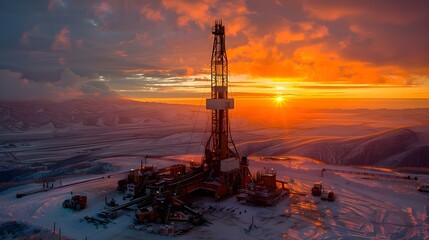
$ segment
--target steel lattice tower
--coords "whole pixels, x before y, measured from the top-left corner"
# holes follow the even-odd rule
[[[206,108],[212,111],[211,115],[212,119],[211,134],[205,149],[205,162],[212,171],[213,169],[214,176],[218,176],[220,173],[220,162],[225,159],[238,156],[235,146],[230,136],[229,122],[228,115],[228,110],[234,108],[234,99],[228,98],[228,63],[225,44],[225,28],[222,24],[222,20],[216,20],[211,32],[214,36],[214,39],[211,60],[211,98],[206,100]],[[233,152],[229,147],[230,143],[234,148]]]

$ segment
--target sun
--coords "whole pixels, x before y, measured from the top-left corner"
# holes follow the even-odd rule
[[[285,98],[282,96],[277,96],[274,98],[274,102],[276,106],[277,107],[282,107],[285,101]]]

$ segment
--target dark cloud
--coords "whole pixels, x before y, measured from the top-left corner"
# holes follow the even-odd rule
[[[429,2],[424,0],[418,0],[411,2],[396,0],[388,0],[370,1],[371,0],[355,1],[327,0],[329,1],[305,1],[302,8],[313,18],[332,24],[343,23],[348,27],[348,33],[341,35],[342,39],[339,42],[337,38],[330,40],[329,47],[334,48],[345,57],[349,59],[365,61],[378,65],[395,65],[414,69],[415,71],[428,73],[427,64],[429,61],[429,44],[425,44],[429,41],[429,14]]]
[[[118,96],[114,91],[110,90],[109,86],[105,82],[97,81],[90,81],[86,78],[77,75],[68,69],[65,69],[61,72],[59,80],[55,82],[39,81],[35,81],[24,78],[21,73],[8,70],[0,70],[0,100],[16,101],[19,100],[51,100],[58,101],[89,96]]]

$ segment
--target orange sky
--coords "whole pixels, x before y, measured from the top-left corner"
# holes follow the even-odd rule
[[[318,98],[429,98],[429,66],[418,60],[427,59],[416,49],[409,46],[416,36],[402,35],[406,28],[411,28],[408,34],[420,28],[411,25],[418,25],[425,19],[424,12],[417,9],[421,3],[409,8],[403,8],[403,3],[382,1],[376,3],[367,1],[357,4],[350,1],[328,1],[324,4],[319,1],[304,1],[300,3],[293,1],[267,1],[249,4],[252,1],[235,1],[227,3],[225,7],[214,4],[219,1],[201,1],[195,9],[186,6],[189,1],[178,1],[173,4],[169,1],[163,1],[166,9],[175,11],[178,16],[177,25],[186,32],[192,29],[206,30],[212,23],[210,7],[214,6],[223,18],[227,33],[227,53],[230,64],[230,79],[232,96],[236,98],[251,98],[265,103],[278,96],[288,99]],[[209,77],[206,73],[209,69],[201,67],[208,62],[201,64],[189,65],[184,79],[199,79],[199,81],[190,81],[179,87],[175,86],[171,90],[206,93]],[[296,7],[291,2],[301,5],[297,15],[292,17],[285,12],[277,11],[273,8]],[[422,40],[413,41],[424,49]],[[227,6],[231,8],[227,11],[223,11]],[[209,42],[212,38],[208,37],[205,41]],[[389,40],[387,36],[396,36]],[[174,102],[167,99],[160,101]]]
[[[357,98],[403,98],[416,99],[429,98],[429,5],[429,1],[417,0],[411,3],[397,0],[359,1],[337,0],[269,0],[265,1],[253,0],[182,0],[138,1],[102,0],[91,2],[82,2],[59,0],[44,2],[25,1],[20,3],[6,2],[2,8],[0,29],[4,36],[0,41],[0,100],[63,99],[94,95],[98,96],[111,95],[138,100],[169,102],[173,99],[199,99],[209,92],[209,72],[212,43],[211,27],[215,19],[222,18],[226,29],[226,43],[229,66],[231,94],[233,98],[267,102],[281,95],[286,99]]]

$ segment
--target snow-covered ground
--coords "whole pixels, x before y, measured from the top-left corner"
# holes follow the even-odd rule
[[[336,239],[429,239],[429,194],[417,192],[416,187],[420,184],[429,182],[429,176],[395,172],[396,166],[423,167],[428,166],[429,132],[428,109],[378,110],[321,110],[298,116],[283,114],[288,121],[280,118],[260,119],[256,115],[236,114],[232,121],[232,136],[240,153],[249,156],[251,172],[266,168],[276,168],[278,179],[287,181],[291,190],[297,193],[306,193],[306,196],[293,194],[274,207],[259,207],[238,204],[233,196],[217,203],[210,198],[197,200],[195,205],[205,212],[204,217],[211,223],[206,226],[197,226],[179,239],[307,239],[311,238]],[[134,209],[122,210],[117,218],[105,227],[81,221],[85,215],[94,216],[105,208],[104,198],[108,196],[122,202],[122,195],[115,190],[117,182],[123,175],[111,175],[139,166],[145,155],[164,156],[159,159],[148,159],[146,163],[162,167],[177,163],[169,159],[200,162],[209,127],[207,114],[196,107],[122,102],[110,103],[87,101],[76,101],[69,104],[37,105],[1,105],[0,166],[0,222],[19,221],[16,228],[26,234],[32,231],[52,230],[55,222],[57,234],[60,227],[62,235],[77,239],[121,239],[162,238],[164,237],[128,228],[134,215]],[[56,185],[108,175],[112,177],[32,195],[17,199],[16,193],[41,188],[42,184],[34,180],[49,176]],[[327,172],[321,177],[322,168],[385,173],[401,176],[418,177],[418,181]],[[313,181],[322,181],[325,187],[335,190],[337,197],[336,202],[326,202],[309,195]],[[62,208],[61,204],[72,193],[89,195],[88,208],[78,212]],[[337,164],[355,164],[372,166],[341,166]],[[32,225],[27,228],[20,223]],[[14,234],[6,236],[13,240]]]
[[[198,199],[195,205],[205,212],[204,217],[213,224],[198,226],[179,238],[185,239],[288,239],[331,238],[360,239],[364,238],[381,239],[425,239],[429,237],[429,194],[418,192],[415,187],[422,182],[429,182],[429,177],[425,175],[412,175],[418,177],[419,181],[403,179],[364,179],[359,175],[340,174],[326,171],[322,179],[320,174],[322,168],[363,171],[355,168],[321,164],[308,158],[292,157],[281,161],[250,158],[251,171],[266,168],[277,169],[278,179],[286,180],[293,192],[307,193],[306,196],[291,194],[291,196],[273,207],[261,207],[239,204],[233,196],[217,203],[209,198]],[[77,239],[140,239],[141,237],[164,238],[161,236],[135,230],[129,229],[135,210],[122,210],[117,218],[105,227],[92,225],[82,220],[85,215],[94,216],[105,208],[104,200],[105,196],[122,201],[121,196],[115,189],[117,180],[124,176],[119,175],[108,179],[69,187],[32,195],[17,199],[15,193],[42,187],[40,185],[32,184],[10,189],[2,193],[0,200],[0,217],[1,221],[18,220],[52,229],[55,221],[57,232],[60,227],[63,235]],[[337,193],[336,202],[326,202],[309,194],[312,182],[322,180],[325,187],[332,189]],[[78,212],[74,212],[61,206],[62,201],[70,197],[71,191],[75,194],[84,194],[89,196],[88,208]],[[111,158],[99,160],[108,162],[118,167],[120,171],[139,166],[139,160],[130,158]],[[158,160],[148,160],[151,165],[165,166],[174,162]],[[178,156],[177,159],[189,159],[189,156]],[[254,226],[250,227],[253,219]]]

